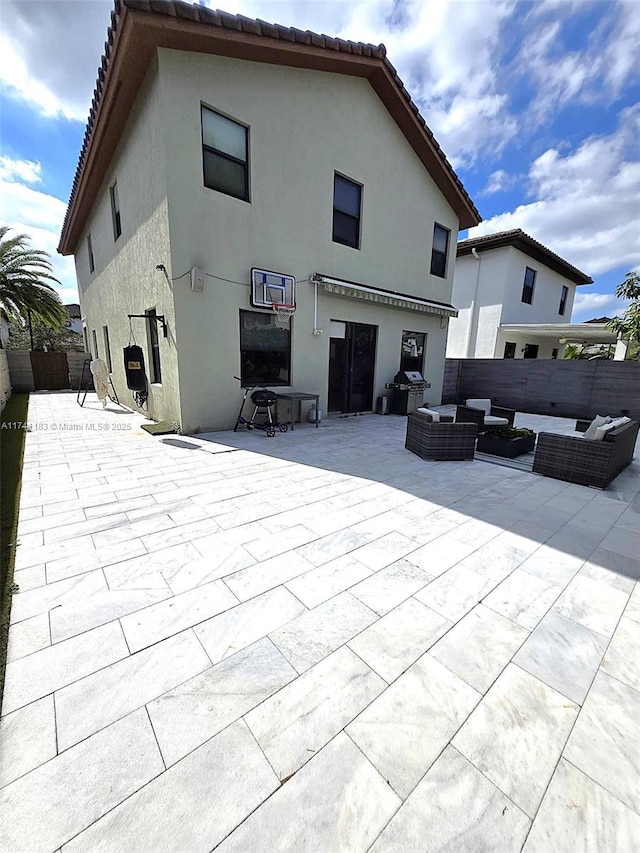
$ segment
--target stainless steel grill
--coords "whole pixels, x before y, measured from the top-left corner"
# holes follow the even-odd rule
[[[419,371],[400,371],[395,376],[393,382],[385,384],[386,389],[392,390],[391,405],[390,409],[392,414],[409,414],[424,404],[424,390],[430,386]]]

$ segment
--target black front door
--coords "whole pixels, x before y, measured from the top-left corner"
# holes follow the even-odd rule
[[[328,411],[347,413],[372,410],[377,327],[363,324],[345,323],[345,338],[330,338],[329,378]]]

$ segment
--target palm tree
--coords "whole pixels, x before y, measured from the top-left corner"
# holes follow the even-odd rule
[[[59,328],[69,319],[58,295],[50,282],[60,283],[52,274],[51,262],[47,251],[30,249],[27,235],[21,234],[12,237],[7,236],[10,229],[6,226],[0,226],[0,306],[6,313],[10,320],[24,325],[30,317],[50,327]]]

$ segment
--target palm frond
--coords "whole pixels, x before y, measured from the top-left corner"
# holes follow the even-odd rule
[[[28,235],[20,234],[8,236],[11,229],[6,226],[0,226],[0,304],[12,321],[25,324],[30,313],[32,319],[53,327],[58,328],[66,322],[68,318],[59,296],[52,283],[60,284],[53,274],[50,257],[46,251],[30,248]]]

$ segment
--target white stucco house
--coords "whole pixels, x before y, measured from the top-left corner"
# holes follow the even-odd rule
[[[604,324],[572,324],[570,320],[577,286],[592,284],[591,278],[521,230],[516,229],[468,239],[458,243],[452,302],[458,310],[458,316],[450,321],[446,353],[448,358],[562,358],[568,343],[615,343],[616,335],[605,328]]]
[[[369,411],[401,366],[422,370],[431,387],[426,402],[440,402],[448,321],[457,314],[451,303],[457,232],[480,222],[479,214],[380,46],[365,45],[273,25],[178,2],[119,0],[116,4],[59,247],[61,254],[74,255],[86,341],[93,354],[110,363],[119,398],[128,402],[122,351],[132,338],[143,347],[148,383],[148,414],[155,419],[179,423],[185,432],[233,427],[240,400],[240,383],[316,393],[323,412]],[[296,304],[290,320],[277,320],[271,302]]]

